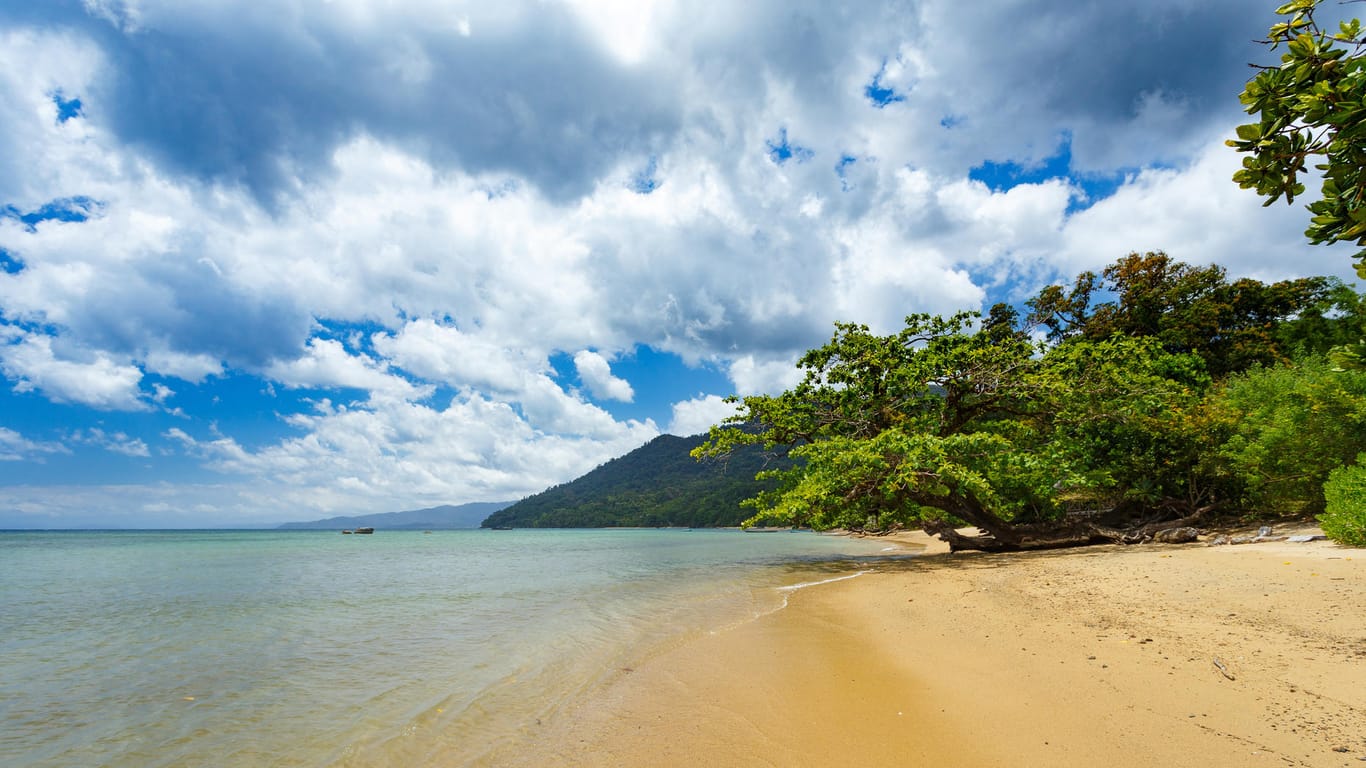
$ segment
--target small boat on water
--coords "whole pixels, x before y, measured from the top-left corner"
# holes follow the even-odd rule
[[[354,530],[354,534],[373,534],[376,530],[372,527],[362,527]]]
[[[353,534],[353,531],[348,529],[343,529],[340,533],[348,535]]]

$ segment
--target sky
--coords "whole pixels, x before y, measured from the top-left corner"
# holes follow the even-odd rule
[[[803,2],[335,0],[0,0],[0,528],[245,526],[479,501],[513,500],[569,480],[662,434],[696,434],[730,413],[725,396],[777,392],[796,382],[795,358],[828,340],[837,320],[894,333],[906,315],[1011,304],[1135,251],[1163,250],[1178,259],[1268,281],[1319,273],[1351,279],[1350,249],[1306,245],[1301,205],[1268,207],[1229,180],[1241,158],[1223,143],[1245,118],[1237,99],[1253,62],[1271,60],[1260,46],[1275,4],[1240,0]]]

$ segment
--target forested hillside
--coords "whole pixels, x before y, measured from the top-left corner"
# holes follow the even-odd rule
[[[788,466],[787,459],[777,459],[754,446],[738,451],[723,459],[696,462],[689,453],[703,444],[704,436],[682,438],[666,434],[625,455],[608,462],[576,480],[529,497],[487,517],[482,527],[636,527],[676,526],[699,527],[735,526],[750,515],[739,503],[767,486],[754,478],[761,469]]]

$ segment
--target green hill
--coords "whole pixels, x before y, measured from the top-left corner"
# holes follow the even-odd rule
[[[752,514],[739,506],[740,501],[754,495],[762,486],[753,477],[770,462],[783,461],[754,448],[737,453],[725,461],[696,462],[688,453],[704,441],[704,434],[687,438],[664,435],[625,455],[604,464],[576,480],[526,498],[484,519],[483,527],[648,527],[671,526],[702,527],[736,526]]]

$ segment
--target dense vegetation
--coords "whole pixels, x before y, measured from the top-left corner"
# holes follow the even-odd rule
[[[483,527],[648,527],[671,526],[698,527],[738,526],[749,514],[740,505],[741,501],[756,494],[772,483],[755,480],[756,474],[770,466],[786,467],[789,462],[755,448],[737,451],[721,460],[694,462],[689,453],[703,443],[703,436],[686,438],[664,435],[628,454],[608,462],[576,480],[529,497],[495,513],[482,522]]]
[[[802,357],[803,382],[781,395],[739,398],[740,414],[712,430],[695,456],[716,458],[746,447],[789,448],[797,463],[761,473],[776,485],[748,500],[754,521],[865,529],[914,524],[959,548],[1008,550],[1144,540],[1163,530],[1197,523],[1215,513],[1322,512],[1328,475],[1366,451],[1366,371],[1336,369],[1326,359],[1332,347],[1361,337],[1366,316],[1360,296],[1333,278],[1311,278],[1267,284],[1248,279],[1229,282],[1221,267],[1193,267],[1160,253],[1130,254],[1099,274],[1083,273],[1070,288],[1050,286],[1028,302],[1027,317],[999,304],[988,315],[910,316],[900,333],[879,337],[860,325],[838,324],[832,341]],[[965,525],[979,529],[974,536],[956,531]]]
[[[1363,454],[1355,465],[1341,467],[1334,470],[1324,488],[1327,499],[1326,512],[1321,518],[1324,531],[1335,540],[1355,547],[1366,547],[1366,466],[1362,463],[1366,458]]]

